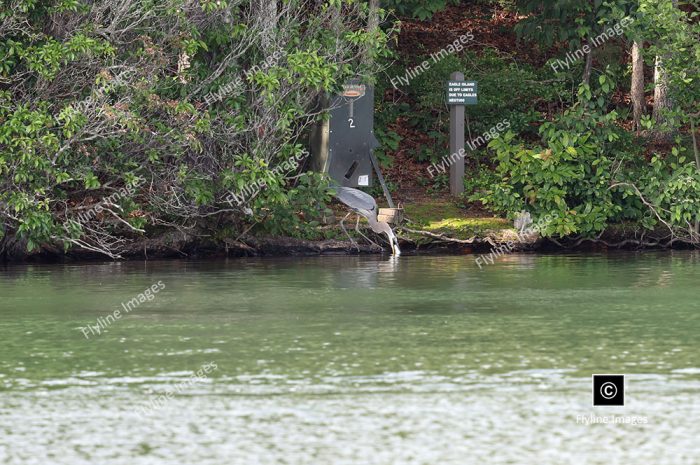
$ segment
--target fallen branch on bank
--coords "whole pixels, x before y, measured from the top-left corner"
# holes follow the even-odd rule
[[[646,240],[642,239],[627,239],[617,242],[612,242],[599,238],[580,238],[571,243],[567,244],[552,238],[547,238],[547,240],[564,249],[575,249],[585,242],[593,244],[601,244],[607,247],[618,249],[630,246],[634,246],[642,248],[660,248],[667,249],[672,248],[675,244],[680,243],[687,246],[699,247],[700,244],[676,237],[674,237],[666,241],[659,239]]]
[[[573,249],[579,247],[582,243],[587,242],[594,244],[601,244],[611,248],[621,248],[632,245],[635,246],[652,248],[659,247],[666,248],[672,245],[673,241],[669,241],[665,246],[659,242],[652,242],[630,239],[623,240],[619,242],[612,243],[602,239],[586,238],[582,238],[571,244],[564,244],[559,241],[552,238],[548,238],[549,241],[564,249]]]
[[[464,244],[472,244],[477,239],[477,235],[465,240],[454,238],[440,234],[422,230],[416,230],[404,227],[401,227],[400,230],[403,231],[424,236],[443,241]],[[496,245],[490,238],[486,237],[482,239],[492,245]]]

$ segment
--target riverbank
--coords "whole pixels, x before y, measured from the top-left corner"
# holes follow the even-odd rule
[[[375,254],[390,253],[388,246],[383,248],[376,244],[369,244],[365,241],[358,241],[357,246],[346,240],[311,240],[287,237],[244,237],[236,239],[228,238],[221,240],[214,240],[184,233],[174,233],[155,238],[138,240],[124,248],[117,259],[134,260],[266,256],[294,256],[354,254]],[[495,241],[489,237],[475,237],[467,239],[457,239],[435,233],[435,237],[398,234],[402,253],[449,253],[462,254],[486,252],[495,247],[506,245],[506,241]],[[12,241],[0,258],[0,262],[49,262],[102,260],[110,258],[102,254],[91,250],[73,248],[65,252],[59,247],[44,244],[37,250],[28,252],[21,241]],[[539,240],[528,244],[518,244],[518,250],[536,250]]]
[[[621,37],[589,54],[589,85],[579,89],[584,63],[556,71],[547,63],[560,63],[571,47],[564,41],[546,44],[516,33],[537,18],[499,2],[462,2],[440,10],[430,20],[414,18],[407,9],[400,14],[401,26],[373,79],[375,152],[394,202],[404,205],[407,220],[397,231],[403,253],[488,253],[493,250],[596,250],[612,248],[688,248],[700,242],[700,162],[694,109],[676,108],[685,115],[674,128],[635,125],[629,117],[630,103],[627,42]],[[214,85],[203,70],[221,70],[219,43],[205,43],[195,56],[174,55],[161,63],[190,63],[198,76],[171,78],[172,67],[136,69],[146,87],[119,85],[110,98],[120,118],[101,101],[94,110],[106,120],[83,115],[102,130],[129,121],[127,132],[102,132],[67,122],[67,109],[85,110],[84,101],[73,99],[92,93],[97,63],[70,59],[57,82],[70,82],[75,91],[33,89],[38,80],[18,67],[9,71],[12,90],[0,116],[8,155],[0,159],[0,261],[36,261],[185,258],[197,257],[385,253],[389,250],[362,241],[354,248],[337,224],[348,210],[336,204],[334,218],[325,213],[333,197],[320,173],[311,173],[307,125],[281,120],[281,127],[295,127],[290,136],[268,132],[267,105],[259,107],[260,83],[247,82],[238,101],[211,100],[258,66],[259,53],[252,51]],[[458,200],[450,196],[447,157],[449,153],[449,110],[445,104],[444,83],[455,70],[478,83],[478,104],[466,106],[465,194]],[[347,76],[330,69],[307,70],[311,76],[334,76],[308,88],[306,94],[315,98],[305,104],[286,100],[306,86],[295,77],[270,95],[278,98],[276,114],[307,122],[297,111],[315,106],[317,93],[335,94]],[[521,240],[512,228],[512,214],[526,209],[535,220],[558,217],[545,232],[558,238]],[[149,40],[148,53],[170,52],[191,30],[167,40],[147,35],[159,25],[151,25],[141,32]],[[287,76],[298,76],[297,65],[283,57],[278,64]],[[337,45],[316,64],[335,66]],[[383,192],[375,182],[364,190],[379,200]],[[666,42],[652,33],[637,43]],[[669,76],[686,77],[687,70],[668,69]],[[658,108],[650,99],[644,110],[653,116]],[[117,83],[120,75],[106,74],[100,80]],[[35,13],[35,31],[47,30]],[[680,40],[676,49],[663,50],[662,56],[688,45]],[[313,39],[309,53],[317,53],[318,38]],[[103,20],[85,16],[85,25]],[[165,88],[158,84],[161,76],[168,76]],[[128,45],[120,56],[127,57],[133,50]],[[103,69],[118,69],[112,59]],[[125,60],[125,67],[133,67],[138,60]],[[266,143],[260,154],[257,139]],[[232,108],[241,118],[231,120]],[[92,135],[80,141],[83,130]],[[674,137],[660,137],[672,129]],[[26,108],[42,110],[28,115]]]
[[[609,250],[674,249],[693,249],[699,246],[682,241],[671,240],[661,231],[644,231],[632,224],[615,225],[596,238],[571,237],[554,239],[541,237],[538,233],[519,234],[506,219],[484,216],[449,216],[460,211],[447,204],[440,206],[419,205],[406,208],[406,221],[395,229],[403,254],[501,254],[526,251],[533,252],[571,251],[594,252]],[[217,238],[204,232],[197,233],[171,232],[153,237],[135,238],[121,248],[119,255],[111,259],[122,260],[195,259],[229,257],[389,254],[390,250],[383,237],[378,237],[367,230],[363,230],[375,243],[371,244],[354,233],[356,245],[347,240],[337,223],[319,227],[319,236],[333,236],[333,239],[313,239],[252,235]],[[41,244],[38,249],[28,252],[26,242],[10,237],[0,242],[0,262],[49,262],[105,260],[110,258],[96,251],[74,247],[67,250],[56,244]]]

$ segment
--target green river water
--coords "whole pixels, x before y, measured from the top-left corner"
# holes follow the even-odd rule
[[[74,465],[211,464],[433,464],[700,464],[700,254],[693,252],[653,252],[600,255],[509,255],[480,270],[472,256],[330,257],[212,261],[127,262],[68,265],[0,265],[0,464]],[[592,373],[626,373],[626,406],[592,408]],[[627,423],[590,423],[592,416],[626,418]],[[121,318],[105,319],[121,308]]]

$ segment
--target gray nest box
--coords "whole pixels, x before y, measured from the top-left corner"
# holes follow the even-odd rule
[[[313,127],[311,138],[312,169],[327,174],[340,185],[348,187],[362,187],[373,186],[373,167],[370,153],[379,145],[374,135],[374,92],[371,86],[352,82],[344,85],[341,93],[325,100],[323,106],[328,109],[329,118]]]

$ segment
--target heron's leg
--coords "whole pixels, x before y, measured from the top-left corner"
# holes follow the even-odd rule
[[[356,242],[349,234],[344,225],[344,221],[354,212],[351,211],[340,221],[340,225],[342,229],[354,247],[357,248],[358,252],[360,251],[359,245]]]
[[[357,215],[356,227],[355,229],[358,234],[359,234],[364,238],[371,244],[375,246],[380,247],[380,246],[373,241],[367,236],[360,231],[359,226],[360,219],[360,215]]]

